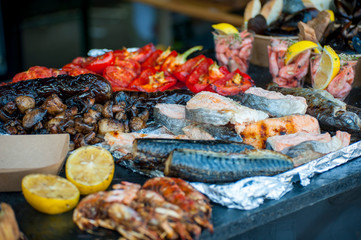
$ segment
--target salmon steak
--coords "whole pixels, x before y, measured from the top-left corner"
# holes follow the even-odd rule
[[[245,144],[249,144],[253,146],[258,149],[264,149],[266,145],[267,138],[278,135],[290,134],[300,132],[319,134],[320,130],[319,124],[316,118],[306,114],[307,115],[293,115],[277,118],[270,118],[251,123],[245,126],[241,124],[236,124],[235,128],[237,132],[242,138]]]

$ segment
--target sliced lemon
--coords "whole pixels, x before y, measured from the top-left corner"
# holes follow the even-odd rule
[[[327,88],[327,87],[332,80],[338,73],[340,69],[340,60],[338,55],[337,54],[330,46],[326,45],[325,47],[324,45],[323,51],[321,57],[320,64],[317,70],[313,79],[313,88],[322,90]]]
[[[62,177],[54,175],[46,174],[31,174],[26,176],[22,180],[22,191],[24,196],[26,200],[32,207],[41,212],[48,214],[58,214],[63,213],[72,209],[76,206],[79,200],[80,193],[76,186],[66,179]]]
[[[238,34],[239,32],[237,28],[232,25],[228,23],[219,23],[217,24],[213,24],[212,27],[216,30],[220,31],[225,34]]]
[[[316,49],[320,46],[314,42],[306,40],[302,40],[304,41],[299,41],[295,43],[288,47],[285,58],[285,63],[286,65],[292,62],[295,57],[306,50],[311,49]]]
[[[332,10],[325,10],[330,13],[330,22],[334,22],[335,18],[334,13]]]
[[[77,149],[69,155],[65,166],[66,178],[79,188],[80,194],[84,195],[97,192],[106,190],[110,184],[113,178],[114,174],[114,161],[113,157],[109,151],[101,147],[93,146],[84,146]]]

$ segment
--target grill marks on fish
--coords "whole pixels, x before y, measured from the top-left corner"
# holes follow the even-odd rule
[[[179,177],[189,181],[196,181],[212,183],[232,182],[247,177],[264,175],[269,176],[283,172],[293,168],[293,164],[292,159],[285,155],[269,150],[260,150],[256,149],[252,150],[247,150],[240,153],[221,153],[199,150],[181,149],[177,149],[172,151],[165,163],[164,173],[166,176]]]
[[[321,90],[317,90],[305,88],[284,88],[278,87],[274,85],[269,85],[268,89],[271,90],[278,91],[284,94],[290,94],[296,96],[301,96],[305,98],[308,104],[307,113],[308,114],[315,117],[319,121],[320,125],[323,130],[334,131],[340,130],[349,132],[350,133],[357,133],[357,135],[360,135],[361,127],[361,120],[358,114],[361,111],[355,111],[356,107],[347,107],[347,105],[341,101],[335,99],[329,94],[325,93],[326,91]]]
[[[246,125],[246,127],[235,125],[237,133],[239,133],[245,143],[253,146],[258,149],[265,149],[266,145],[267,138],[278,135],[290,134],[298,132],[316,133],[320,133],[319,125],[317,119],[309,115],[292,115],[279,118],[270,118]]]

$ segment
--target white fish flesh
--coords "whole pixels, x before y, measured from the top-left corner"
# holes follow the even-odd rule
[[[217,125],[225,125],[229,123],[234,124],[244,124],[254,122],[268,118],[268,114],[262,111],[256,110],[243,106],[231,99],[212,92],[203,91],[197,94],[188,101],[186,105],[186,119],[188,119],[199,123],[203,123]]]
[[[305,98],[297,96],[289,95],[283,95],[282,93],[274,91],[269,91],[259,87],[252,87],[246,90],[244,94],[232,96],[232,99],[238,101],[243,105],[254,109],[261,110],[267,112],[272,116],[279,117],[296,114],[305,114],[307,110],[307,103]]]

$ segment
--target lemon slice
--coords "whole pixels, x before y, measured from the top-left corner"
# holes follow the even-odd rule
[[[316,49],[320,46],[319,45],[311,41],[305,40],[303,41],[299,41],[295,43],[288,47],[285,58],[285,63],[286,65],[292,62],[293,59],[301,53],[306,50],[311,49]]]
[[[326,45],[325,47],[324,45],[323,51],[321,57],[320,64],[317,70],[313,79],[313,88],[322,90],[327,88],[327,87],[332,80],[338,73],[340,69],[340,61],[339,57],[336,53],[330,46]]]
[[[233,25],[226,23],[220,23],[216,24],[213,24],[212,27],[216,30],[220,31],[225,34],[238,34],[239,32]]]
[[[71,153],[67,160],[65,168],[66,178],[79,188],[80,194],[84,195],[100,191],[106,190],[110,184],[113,178],[114,174],[114,160],[110,152],[103,148],[95,146],[84,146],[77,149]]]
[[[26,200],[32,207],[41,212],[48,214],[58,214],[63,213],[72,209],[76,206],[79,200],[80,193],[76,186],[70,182],[66,179],[59,176],[47,174],[31,174],[26,176],[22,180],[22,191],[24,196]]]
[[[330,22],[334,22],[335,18],[334,13],[332,10],[325,10],[330,13]]]

